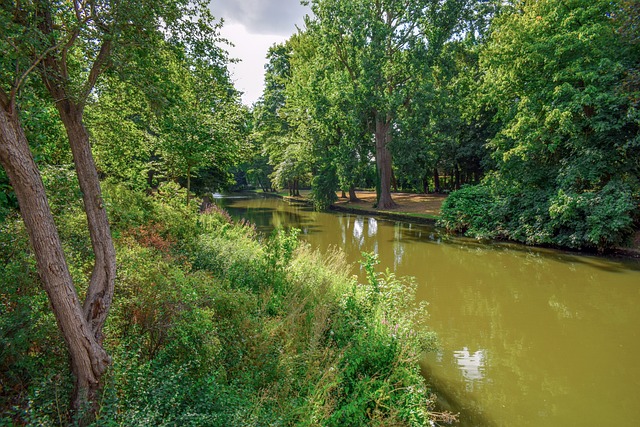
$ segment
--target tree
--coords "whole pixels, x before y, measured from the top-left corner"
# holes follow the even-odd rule
[[[359,108],[358,99],[348,78],[346,71],[336,67],[334,63],[324,61],[323,56],[319,54],[318,38],[307,32],[300,32],[288,40],[292,50],[290,57],[290,76],[285,87],[285,105],[282,113],[287,117],[291,133],[307,143],[307,156],[313,175],[311,196],[317,209],[327,209],[336,199],[336,191],[339,187],[344,191],[349,190],[351,200],[356,201],[355,187],[362,175],[362,169],[368,167],[372,146],[366,119]]]
[[[503,126],[490,145],[497,169],[483,183],[491,191],[467,190],[460,198],[482,193],[483,200],[490,200],[491,207],[484,209],[487,228],[495,235],[535,244],[553,244],[572,247],[591,247],[602,249],[622,243],[630,233],[638,211],[640,165],[639,122],[633,91],[623,83],[640,59],[637,49],[621,29],[621,22],[615,18],[626,2],[571,0],[559,3],[546,0],[520,3],[496,20],[488,44],[481,57],[481,68],[484,74],[483,90],[486,103],[494,107]]]
[[[254,154],[258,167],[253,170],[258,171],[256,176],[262,176],[261,181],[266,181],[264,175],[269,171],[268,177],[276,177],[276,168],[285,169],[285,163],[293,161],[290,155],[285,162],[285,156],[289,143],[292,142],[291,135],[292,129],[284,109],[286,100],[285,95],[285,90],[291,76],[290,71],[290,58],[292,51],[291,46],[289,42],[281,44],[274,44],[269,50],[266,57],[268,61],[265,67],[265,88],[261,97],[254,106],[253,115],[254,124],[252,139],[260,146],[260,152]],[[272,180],[277,185],[286,185],[287,180],[281,179],[282,174],[278,173],[279,178]],[[264,157],[268,157],[268,164],[265,164]]]
[[[102,175],[127,183],[130,187],[144,190],[154,185],[153,178],[158,168],[158,156],[160,131],[157,116],[153,113],[150,103],[145,95],[140,89],[116,76],[109,76],[96,86],[100,96],[87,105],[85,116],[87,126],[91,131],[91,142],[98,172]]]
[[[166,56],[170,62],[170,79],[178,89],[178,94],[160,112],[160,142],[161,154],[171,177],[183,177],[187,181],[187,204],[191,194],[191,179],[198,170],[207,167],[216,169],[224,174],[236,160],[240,145],[245,117],[241,108],[239,94],[234,88],[226,68],[226,55],[222,50],[211,47],[206,50],[206,57],[189,47],[168,46],[169,51]],[[215,38],[217,29],[213,28],[208,37]]]
[[[415,79],[428,70],[428,64],[436,57],[442,45],[450,36],[455,26],[456,20],[467,2],[463,0],[449,0],[444,2],[427,0],[409,2],[390,0],[363,1],[313,0],[312,7],[315,17],[307,21],[307,27],[320,38],[321,53],[326,61],[335,61],[348,75],[358,97],[366,102],[366,111],[370,116],[375,145],[375,154],[378,176],[378,208],[389,208],[395,205],[390,192],[392,169],[391,141],[398,114],[406,107],[414,95]]]
[[[72,406],[81,415],[86,409],[88,417],[80,419],[82,425],[90,420],[95,409],[100,387],[100,380],[111,360],[102,346],[102,330],[113,297],[115,274],[115,254],[97,172],[82,115],[97,80],[108,67],[126,63],[134,45],[152,44],[162,39],[161,24],[165,34],[197,37],[199,26],[206,26],[210,16],[205,4],[147,2],[143,3],[78,1],[60,3],[39,1],[34,3],[4,2],[0,8],[0,25],[3,29],[0,45],[3,54],[0,65],[0,161],[14,189],[33,248],[42,282],[69,350],[75,385]],[[37,71],[66,130],[81,190],[95,261],[83,305],[80,300],[70,275],[39,171],[31,153],[19,114],[19,96],[26,83]]]

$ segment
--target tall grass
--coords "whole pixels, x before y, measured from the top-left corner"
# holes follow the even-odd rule
[[[423,309],[412,304],[412,284],[375,271],[376,257],[365,257],[365,268],[370,272],[368,283],[357,283],[339,249],[322,254],[298,242],[295,231],[278,231],[269,237],[261,237],[250,224],[233,222],[225,212],[212,209],[200,215],[173,200],[184,200],[173,186],[153,197],[132,192],[119,185],[107,184],[105,191],[110,207],[118,258],[118,276],[113,307],[105,329],[106,344],[114,362],[105,379],[103,399],[96,426],[185,426],[298,425],[302,426],[429,425],[429,391],[418,369],[418,358],[434,345],[434,336],[418,327],[415,316]],[[56,329],[45,297],[40,289],[23,227],[15,216],[5,221],[0,238],[1,282],[0,361],[0,425],[68,425],[69,377],[64,345]],[[69,209],[69,215],[60,215],[62,234],[73,240],[66,246],[78,284],[90,273],[91,257],[83,248],[87,236],[70,229],[77,226],[79,210]]]

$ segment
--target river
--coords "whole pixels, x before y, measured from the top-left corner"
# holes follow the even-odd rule
[[[231,196],[215,199],[236,218],[245,218],[256,224],[259,230],[267,232],[277,226],[299,228],[303,239],[322,251],[333,245],[343,248],[357,275],[362,251],[375,252],[379,255],[381,269],[388,268],[400,276],[413,276],[418,286],[417,299],[429,301],[427,324],[439,335],[440,349],[434,354],[426,355],[422,364],[424,375],[437,391],[442,406],[460,414],[459,426],[639,426],[640,420],[640,262],[583,255],[558,251],[503,244],[485,245],[471,240],[442,236],[432,227],[351,214],[313,212],[309,207],[268,197]]]

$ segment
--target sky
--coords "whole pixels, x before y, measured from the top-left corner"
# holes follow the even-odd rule
[[[221,36],[227,39],[236,46],[227,48],[231,57],[239,59],[239,63],[233,64],[229,67],[237,89],[243,92],[242,99],[244,104],[250,106],[261,96],[264,85],[264,67],[268,50],[274,43],[282,43],[297,31],[296,26],[302,28],[304,15],[310,12],[308,7],[300,5],[300,0],[211,0],[210,6],[213,14],[216,18],[224,18],[224,24],[221,30]]]

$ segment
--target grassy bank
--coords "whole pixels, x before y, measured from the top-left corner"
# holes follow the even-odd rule
[[[210,210],[202,214],[183,206],[184,195],[174,186],[165,187],[152,197],[129,191],[120,185],[104,185],[118,254],[118,276],[114,303],[105,331],[106,345],[113,360],[105,385],[98,425],[191,425],[195,426],[274,425],[332,426],[385,425],[429,425],[429,392],[419,371],[417,359],[434,345],[434,337],[415,323],[414,314],[425,308],[412,305],[412,284],[375,272],[376,259],[367,255],[363,261],[369,278],[367,283],[356,283],[339,251],[324,256],[299,243],[294,232],[279,231],[269,238],[259,236],[251,224],[234,223],[224,211]],[[69,425],[68,404],[71,382],[65,346],[37,277],[26,234],[16,214],[1,225],[0,242],[0,382],[0,425]],[[51,199],[76,283],[85,283],[91,272],[91,255],[82,212],[75,196],[61,185]]]

